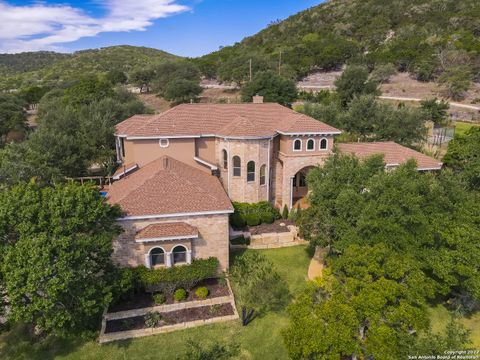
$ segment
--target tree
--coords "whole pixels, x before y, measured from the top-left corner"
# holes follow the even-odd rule
[[[119,70],[115,70],[115,69],[108,72],[107,71],[106,77],[107,81],[114,85],[120,84],[124,84],[126,83],[128,79],[124,72]]]
[[[441,85],[444,85],[447,95],[454,100],[460,100],[464,98],[466,93],[470,87],[472,76],[471,69],[467,66],[457,66],[450,68],[446,69],[439,78],[438,81]]]
[[[150,85],[155,76],[155,72],[153,69],[149,68],[145,68],[143,69],[138,69],[133,71],[129,76],[129,82],[139,87],[141,93],[144,92],[149,92],[150,90]]]
[[[95,76],[85,76],[72,86],[66,89],[63,96],[64,103],[75,105],[88,105],[95,101],[105,98],[114,96],[114,92],[111,83],[105,80],[100,79]]]
[[[21,89],[19,94],[24,100],[27,104],[34,108],[39,102],[43,96],[47,93],[49,89],[45,87],[34,86],[31,86]]]
[[[388,64],[383,64],[377,65],[371,73],[370,75],[370,79],[375,82],[380,84],[384,83],[388,83],[390,78],[391,77],[397,73],[397,71],[394,65],[390,63],[386,63]]]
[[[241,307],[242,313],[242,325],[245,326],[249,324],[257,314],[261,314],[266,311],[280,308],[285,305],[289,297],[288,287],[286,283],[275,270],[273,265],[269,260],[259,253],[248,251],[237,257],[236,257],[233,265],[230,270],[230,274],[235,290],[236,300]]]
[[[278,75],[271,71],[264,72],[260,72],[256,74],[252,81],[243,86],[241,92],[243,102],[251,102],[253,96],[260,95],[264,97],[264,101],[269,102],[275,102],[283,105],[290,106],[295,100],[297,96],[297,91],[295,83]]]
[[[6,94],[0,94],[0,148],[4,146],[8,135],[11,131],[16,130],[22,131],[26,129],[26,113],[24,107],[26,106],[25,102],[18,97],[14,95]]]
[[[180,79],[176,79],[169,82],[165,87],[163,92],[163,96],[166,100],[171,101],[175,104],[185,103],[196,100],[198,96],[203,90],[198,83],[190,80]]]
[[[268,71],[271,68],[265,58],[256,54],[248,54],[241,51],[225,61],[222,61],[218,69],[218,73],[219,77],[222,82],[234,82],[239,86],[250,80],[250,73],[254,76],[260,72]],[[250,70],[250,63],[251,65],[251,73]]]
[[[424,113],[425,119],[432,121],[436,125],[442,126],[446,124],[448,115],[447,111],[450,107],[449,102],[435,98],[430,100],[426,99],[421,101],[421,109]]]
[[[372,80],[369,80],[369,74],[367,68],[360,66],[348,66],[339,78],[338,77],[335,81],[336,90],[339,96],[342,106],[346,106],[355,96],[364,95],[372,95],[376,96],[380,94],[378,87],[378,83]]]
[[[480,152],[480,127],[471,127],[464,136],[457,136],[451,141],[449,143],[447,152],[443,160],[446,165],[455,171],[460,172],[469,185],[470,189],[474,190],[480,188],[480,160],[479,156]]]
[[[113,268],[111,263],[112,239],[119,231],[114,221],[120,214],[119,208],[106,205],[98,191],[88,186],[80,186],[73,184],[42,188],[33,183],[13,187],[0,193],[0,243],[2,250],[2,277],[6,285],[10,309],[9,317],[14,321],[26,322],[35,326],[42,331],[62,335],[74,333],[96,327],[99,317],[112,298],[110,276]]]

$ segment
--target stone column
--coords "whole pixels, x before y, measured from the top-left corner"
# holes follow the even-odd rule
[[[172,253],[170,252],[166,252],[164,256],[165,256],[165,264],[167,268],[172,267]]]
[[[144,255],[145,259],[145,265],[147,268],[151,268],[150,257],[150,256],[148,253]]]
[[[186,253],[186,260],[187,264],[191,264],[192,260],[192,252],[191,250],[187,250]]]

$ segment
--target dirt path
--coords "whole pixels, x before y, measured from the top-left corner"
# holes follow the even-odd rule
[[[423,100],[424,99],[408,97],[387,96],[379,96],[380,99],[388,100],[407,101],[419,102]],[[449,102],[450,106],[472,110],[480,111],[480,106],[471,105],[458,103],[456,102]]]
[[[321,248],[317,246],[315,250],[315,254],[311,260],[308,271],[308,278],[311,280],[322,277],[323,269],[324,268],[323,261],[324,252]]]

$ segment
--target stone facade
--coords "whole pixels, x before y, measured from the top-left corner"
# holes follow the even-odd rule
[[[222,271],[228,269],[229,263],[229,235],[228,214],[221,214],[219,215],[198,215],[192,216],[172,217],[160,219],[138,220],[123,220],[119,222],[124,232],[115,239],[113,243],[114,253],[113,258],[115,262],[122,266],[129,266],[134,267],[142,265],[147,265],[146,257],[151,249],[156,247],[160,247],[167,253],[171,252],[175,246],[182,245],[190,251],[193,259],[200,258],[216,257],[219,260]],[[135,242],[135,236],[138,231],[149,225],[157,223],[176,222],[184,222],[196,227],[199,233],[199,237],[195,239],[189,239],[139,243]]]

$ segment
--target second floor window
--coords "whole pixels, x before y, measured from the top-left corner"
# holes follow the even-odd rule
[[[265,185],[266,183],[266,165],[262,165],[260,169],[260,185]]]
[[[226,150],[224,150],[222,151],[223,163],[223,167],[224,169],[228,169],[228,155]]]
[[[315,143],[314,139],[309,139],[307,142],[307,151],[313,151],[315,148]]]
[[[253,161],[249,161],[247,164],[247,180],[248,182],[252,182],[255,181],[255,162]]]
[[[322,139],[320,142],[320,150],[327,150],[328,146],[328,142],[327,139]]]
[[[294,139],[293,147],[293,151],[301,151],[302,149],[302,141],[300,139],[296,139],[295,141]]]
[[[241,160],[239,156],[234,156],[233,159],[233,176],[240,177],[241,175]]]

